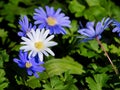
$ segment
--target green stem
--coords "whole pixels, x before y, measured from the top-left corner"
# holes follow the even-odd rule
[[[116,67],[114,65],[107,52],[101,42],[98,38],[97,36],[96,39],[98,43],[101,47],[101,48],[104,52],[109,61],[113,68],[116,74],[117,75],[118,75],[118,71]]]

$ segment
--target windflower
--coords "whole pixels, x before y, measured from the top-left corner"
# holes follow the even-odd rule
[[[116,27],[111,31],[113,32],[117,32],[120,37],[120,23],[116,21],[115,22],[114,20],[112,25]]]
[[[85,36],[84,40],[82,41],[86,41],[91,40],[97,37],[99,40],[101,37],[101,35],[103,31],[107,28],[108,28],[109,24],[113,21],[109,18],[106,19],[106,21],[104,17],[101,22],[97,22],[96,27],[94,22],[87,22],[86,27],[86,28],[79,29],[78,31],[81,35]]]
[[[28,55],[28,54],[29,53],[25,52],[20,51],[19,54],[19,59],[15,58],[13,59],[15,63],[17,63],[19,67],[24,68],[26,68],[28,75],[32,75],[33,74],[37,79],[39,76],[37,72],[41,72],[40,73],[44,71],[46,69],[42,66],[41,65],[45,62],[34,62],[36,61],[35,58],[30,58],[29,60]]]
[[[19,23],[21,27],[20,29],[22,30],[19,32],[18,31],[18,36],[23,36],[21,37],[26,36],[27,32],[30,32],[31,29],[34,28],[35,30],[36,26],[31,27],[33,26],[31,25],[33,24],[29,23],[27,16],[25,16],[19,20]]]
[[[28,56],[29,58],[34,57],[35,57],[37,54],[41,62],[42,60],[43,62],[43,53],[45,56],[49,56],[50,53],[53,57],[55,55],[54,52],[49,48],[56,45],[57,45],[57,43],[53,41],[49,41],[54,38],[54,35],[49,35],[51,36],[47,37],[49,33],[49,30],[41,29],[43,30],[37,29],[36,28],[36,32],[33,28],[31,31],[32,32],[27,33],[27,37],[23,37],[20,39],[24,40],[20,43],[24,45],[20,47],[20,49],[26,51],[24,52],[29,51],[30,51]]]
[[[37,21],[35,21],[35,24],[38,24],[40,29],[45,28],[50,30],[50,34],[66,34],[66,32],[64,28],[62,27],[70,27],[70,21],[68,16],[64,16],[66,15],[64,13],[60,13],[61,11],[60,7],[56,12],[53,7],[50,7],[46,6],[45,9],[46,7],[46,11],[43,11],[45,10],[41,7],[40,6],[37,10],[36,8],[35,11],[33,18]]]

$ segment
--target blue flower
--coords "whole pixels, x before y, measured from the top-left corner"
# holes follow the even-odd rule
[[[86,28],[79,29],[78,31],[81,35],[85,36],[84,37],[83,41],[86,41],[91,40],[97,37],[99,40],[101,37],[101,35],[103,31],[107,28],[108,28],[109,24],[113,21],[109,18],[106,19],[106,21],[104,17],[101,22],[97,22],[96,27],[94,22],[87,22],[86,27]]]
[[[28,75],[32,75],[32,74],[37,78],[40,76],[36,73],[38,72],[42,72],[46,69],[40,65],[44,63],[39,61],[39,63],[37,59],[36,61],[37,58],[34,58],[28,59],[28,54],[29,53],[20,51],[19,53],[19,57],[20,59],[15,58],[13,59],[15,63],[17,63],[19,67],[24,68],[26,68]]]
[[[31,27],[33,26],[31,25],[33,24],[29,23],[27,16],[25,16],[19,20],[19,23],[21,27],[20,29],[22,30],[19,32],[18,31],[18,36],[20,36],[25,37],[27,32],[28,32],[32,29],[31,28],[34,28],[35,30],[36,26]]]
[[[114,20],[112,25],[116,27],[111,31],[113,32],[117,32],[120,37],[120,23],[119,22]]]
[[[35,20],[35,24],[38,24],[40,29],[45,28],[50,30],[50,34],[61,34],[59,33],[63,34],[66,34],[66,32],[64,28],[62,27],[70,27],[70,21],[68,16],[64,16],[66,15],[64,13],[60,13],[61,11],[60,7],[56,12],[53,7],[49,7],[48,6],[44,7],[46,8],[46,13],[42,7],[40,7],[37,9],[35,9],[35,12],[33,17],[36,21]]]

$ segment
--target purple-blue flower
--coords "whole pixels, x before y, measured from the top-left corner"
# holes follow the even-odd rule
[[[111,31],[113,32],[117,32],[120,37],[120,23],[117,21],[113,21],[113,24],[112,25],[116,27]]]
[[[40,7],[37,9],[35,9],[35,12],[33,17],[35,21],[36,19],[35,24],[38,24],[40,29],[45,28],[50,30],[50,34],[66,34],[66,32],[64,28],[65,27],[70,27],[70,21],[68,16],[64,16],[66,15],[63,13],[61,13],[61,9],[60,8],[55,11],[53,7],[50,7],[46,6],[45,9],[46,7],[46,11],[41,7]]]
[[[113,21],[109,18],[106,19],[106,21],[104,17],[101,22],[97,22],[96,26],[95,27],[95,22],[87,22],[86,27],[86,28],[79,29],[78,31],[81,35],[85,36],[84,37],[83,41],[86,41],[91,40],[97,37],[99,40],[101,37],[101,35],[103,31],[107,28],[108,28],[109,24]]]
[[[19,67],[24,68],[26,68],[28,75],[32,75],[32,74],[37,78],[40,76],[36,73],[38,72],[42,72],[46,69],[42,66],[40,65],[44,63],[45,62],[40,62],[39,60],[35,60],[39,58],[32,58],[28,59],[28,54],[29,53],[20,51],[19,54],[19,59],[15,58],[13,59],[15,63],[17,63]]]
[[[27,32],[29,32],[33,27],[35,30],[36,26],[32,26],[31,22],[30,24],[27,17],[28,16],[25,16],[19,20],[19,23],[21,27],[20,29],[22,30],[19,32],[18,31],[18,36],[25,37]]]

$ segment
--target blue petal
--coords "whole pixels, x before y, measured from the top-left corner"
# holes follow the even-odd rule
[[[96,25],[96,35],[100,35],[103,31],[104,30],[101,23],[102,22],[98,22]]]

